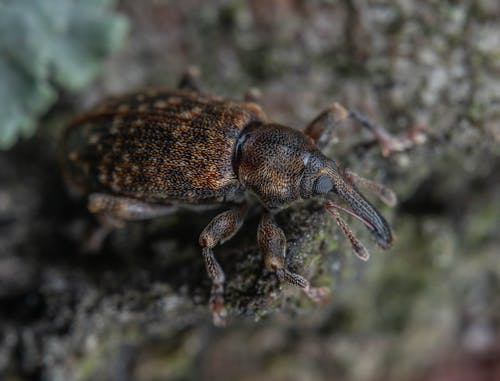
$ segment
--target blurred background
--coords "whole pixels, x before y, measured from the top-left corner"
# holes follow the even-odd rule
[[[313,380],[500,381],[500,2],[495,0],[433,1],[385,0],[217,0],[213,1],[123,0],[0,0],[0,380]],[[331,288],[333,300],[326,306],[314,306],[298,291],[280,284],[264,269],[256,245],[257,207],[240,234],[215,251],[228,277],[227,296],[230,324],[225,330],[213,327],[207,307],[209,287],[196,239],[216,211],[197,214],[187,212],[151,221],[130,224],[109,236],[99,253],[88,253],[84,247],[97,222],[86,212],[85,201],[71,198],[61,179],[58,158],[60,134],[71,119],[109,94],[119,94],[149,86],[173,88],[190,65],[198,66],[206,91],[237,100],[252,86],[262,91],[261,105],[271,120],[300,129],[334,100],[365,113],[397,136],[417,127],[426,129],[427,142],[385,158],[368,131],[346,123],[329,147],[329,155],[360,174],[388,185],[398,194],[400,205],[392,209],[378,205],[391,223],[397,241],[388,252],[380,251],[357,223],[351,225],[373,254],[367,263],[358,260],[320,204],[311,203],[291,208],[278,216],[288,240],[287,264],[313,281],[313,285]]]

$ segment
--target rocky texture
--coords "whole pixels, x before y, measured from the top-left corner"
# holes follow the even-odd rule
[[[6,379],[105,380],[265,379],[270,380],[475,380],[500,378],[500,260],[498,256],[500,203],[500,132],[499,128],[500,8],[497,1],[429,2],[368,2],[364,1],[308,2],[298,0],[190,2],[124,1],[120,9],[130,18],[131,32],[126,49],[109,61],[101,80],[82,94],[64,97],[44,120],[36,137],[0,154],[0,370]],[[257,208],[240,234],[216,251],[228,276],[227,298],[233,324],[223,330],[212,327],[206,307],[209,286],[196,243],[198,234],[214,213],[199,214],[186,213],[149,222],[129,224],[111,236],[99,254],[84,253],[85,238],[95,224],[83,205],[69,198],[58,174],[56,140],[61,128],[70,116],[108,93],[127,91],[147,84],[171,87],[189,64],[199,65],[207,89],[222,96],[237,97],[251,85],[261,88],[263,109],[277,121],[299,128],[334,100],[365,112],[397,134],[421,125],[427,127],[427,143],[385,159],[369,133],[353,125],[339,130],[338,141],[331,144],[331,155],[361,174],[383,181],[394,189],[402,202],[394,211],[385,208],[397,236],[395,247],[389,252],[373,251],[369,263],[357,261],[320,205],[310,204],[285,212],[278,218],[289,239],[289,264],[318,284],[332,288],[332,302],[325,307],[314,306],[295,289],[280,288],[274,277],[263,269],[255,242]],[[370,239],[354,224],[367,245]]]

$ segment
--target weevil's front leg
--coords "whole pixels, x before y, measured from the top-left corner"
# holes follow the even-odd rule
[[[318,149],[323,150],[331,141],[336,128],[348,118],[349,114],[347,110],[338,103],[334,103],[333,105],[322,112],[306,126],[304,133],[313,139]]]
[[[383,127],[375,123],[361,113],[354,110],[349,110],[349,117],[358,122],[364,127],[372,132],[382,148],[382,152],[383,156],[388,156],[393,152],[401,152],[417,144],[423,144],[426,140],[426,136],[423,132],[424,127],[420,125],[410,129],[410,130],[400,136],[393,136]]]
[[[225,278],[224,272],[214,256],[213,249],[216,245],[221,244],[233,237],[241,227],[247,212],[247,206],[244,204],[235,207],[230,210],[219,214],[208,224],[200,235],[199,239],[199,243],[202,248],[202,253],[207,272],[212,282],[212,286],[209,305],[213,315],[214,324],[222,327],[225,323],[226,311],[224,307],[224,298],[223,298]]]
[[[87,206],[90,212],[96,214],[102,225],[92,233],[88,241],[87,250],[91,252],[95,252],[99,250],[107,236],[116,228],[123,226],[124,221],[129,220],[140,220],[152,218],[170,214],[176,210],[176,207],[169,205],[164,205],[152,204],[130,198],[110,195],[101,193],[93,193],[89,195]]]
[[[335,129],[347,119],[353,119],[372,132],[382,148],[382,152],[384,156],[389,156],[391,152],[398,152],[403,151],[416,144],[424,143],[426,138],[422,131],[422,126],[412,129],[402,136],[398,137],[392,136],[386,129],[372,121],[362,114],[356,111],[347,109],[335,102],[333,105],[318,115],[306,128],[304,132],[313,139],[320,150],[324,149],[332,139]]]
[[[269,213],[264,213],[259,224],[257,237],[260,250],[263,256],[265,266],[270,272],[275,272],[279,280],[293,285],[302,288],[307,295],[313,300],[318,303],[323,302],[329,297],[329,291],[325,288],[317,288],[311,287],[309,281],[300,275],[292,272],[285,268],[286,238],[282,230],[276,223],[273,216]]]

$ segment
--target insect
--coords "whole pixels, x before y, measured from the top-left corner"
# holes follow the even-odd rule
[[[395,205],[395,195],[385,187],[342,168],[333,160],[320,153],[329,141],[336,126],[348,118],[355,119],[371,129],[387,150],[405,149],[409,142],[393,138],[360,114],[336,104],[322,112],[302,131],[271,122],[257,104],[251,101],[231,101],[207,95],[199,90],[196,76],[191,73],[184,76],[176,91],[149,90],[106,100],[91,111],[75,119],[65,131],[63,142],[65,176],[71,185],[87,194],[89,211],[115,223],[127,220],[147,219],[172,213],[179,207],[227,205],[229,209],[217,215],[200,234],[199,241],[205,266],[212,285],[209,304],[215,324],[223,324],[225,319],[224,296],[225,275],[214,255],[214,248],[233,237],[242,225],[248,209],[248,194],[254,194],[264,209],[258,228],[257,239],[265,266],[282,281],[300,287],[314,300],[322,299],[325,290],[312,287],[306,279],[285,268],[286,237],[275,221],[274,214],[298,201],[314,198],[324,199],[326,208],[335,218],[341,230],[351,243],[355,253],[363,259],[368,259],[368,252],[337,211],[344,211],[360,220],[372,234],[380,247],[388,249],[393,241],[390,227],[382,215],[357,189],[356,185],[364,186],[388,204]],[[336,200],[343,200],[349,207],[340,206]]]

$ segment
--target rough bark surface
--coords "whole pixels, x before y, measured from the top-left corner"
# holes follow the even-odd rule
[[[64,95],[58,105],[42,121],[37,135],[0,154],[0,379],[89,380],[459,380],[500,379],[500,231],[500,2],[491,0],[453,2],[260,0],[256,1],[125,1],[119,6],[132,25],[127,48],[108,62],[101,80],[79,96]],[[321,307],[311,304],[299,291],[279,286],[273,275],[265,271],[257,249],[256,234],[259,210],[254,208],[240,234],[215,251],[227,275],[227,301],[232,324],[226,329],[213,328],[206,305],[210,288],[196,239],[215,212],[199,214],[187,212],[151,221],[130,223],[110,236],[100,253],[85,253],[85,240],[95,223],[82,202],[71,198],[63,185],[58,168],[58,139],[62,126],[75,114],[109,93],[121,93],[148,85],[173,87],[181,73],[191,64],[199,65],[206,88],[217,95],[238,98],[251,85],[260,88],[262,108],[276,121],[299,129],[334,100],[364,112],[397,134],[419,125],[426,127],[427,143],[385,158],[367,131],[353,125],[339,130],[338,139],[330,147],[331,155],[359,174],[384,182],[395,190],[401,201],[395,210],[382,208],[395,230],[396,242],[392,251],[380,252],[354,221],[352,225],[372,250],[372,259],[366,264],[355,258],[322,206],[312,203],[287,210],[277,217],[288,239],[288,264],[317,285],[332,289],[332,303]]]

